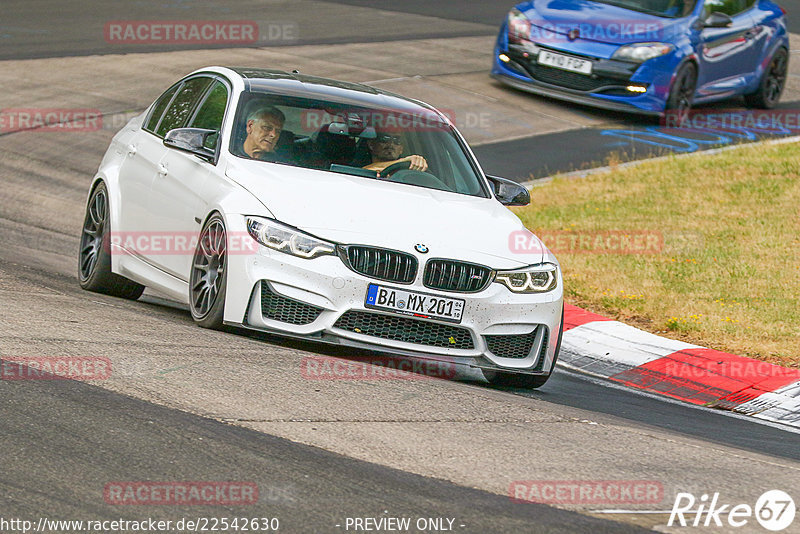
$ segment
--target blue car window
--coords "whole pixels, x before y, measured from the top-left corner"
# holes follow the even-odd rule
[[[697,4],[697,0],[594,0],[596,2],[620,7],[634,11],[669,18],[677,18],[689,15]]]
[[[704,18],[712,13],[717,12],[730,16],[734,16],[749,8],[747,0],[706,0],[704,6]]]

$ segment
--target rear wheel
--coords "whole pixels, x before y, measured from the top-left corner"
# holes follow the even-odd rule
[[[679,125],[683,124],[688,117],[692,106],[696,90],[698,75],[697,68],[692,62],[682,64],[674,79],[671,87],[666,105],[666,112],[668,116],[670,124],[675,124]]]
[[[90,291],[133,300],[138,299],[146,287],[112,272],[110,242],[111,231],[108,192],[105,184],[101,181],[94,190],[87,205],[85,219],[82,232],[78,259],[79,263],[79,281],[82,288]]]
[[[200,235],[193,259],[190,280],[190,307],[193,319],[201,327],[213,329],[222,329],[223,325],[224,305],[226,290],[227,266],[227,239],[224,221],[221,215],[215,214],[206,223]]]
[[[552,367],[547,375],[531,375],[499,371],[487,370],[481,370],[484,376],[492,385],[528,389],[535,389],[544,385],[553,373],[559,355],[563,333],[564,311],[562,307],[562,312],[561,323]]]
[[[754,93],[745,96],[745,102],[750,107],[765,109],[772,109],[779,101],[783,92],[787,78],[788,68],[788,54],[785,48],[781,48],[775,53],[762,77],[758,90]]]

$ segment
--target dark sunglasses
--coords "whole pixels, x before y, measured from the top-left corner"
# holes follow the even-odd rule
[[[398,136],[386,134],[382,134],[377,136],[376,141],[382,143],[386,143],[401,144],[401,138]]]

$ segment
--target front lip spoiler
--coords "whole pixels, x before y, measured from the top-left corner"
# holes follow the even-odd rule
[[[498,366],[480,356],[474,357],[450,357],[422,352],[391,348],[369,343],[361,342],[326,332],[320,332],[308,335],[302,335],[270,328],[257,327],[241,323],[226,321],[223,323],[227,326],[276,335],[286,338],[290,338],[308,342],[313,342],[331,345],[345,346],[396,357],[401,356],[466,366],[473,368],[537,376],[545,376],[550,373],[543,371],[536,372],[524,369],[511,368]]]
[[[491,77],[505,84],[520,90],[539,95],[580,104],[616,111],[635,113],[642,115],[658,117],[662,117],[665,113],[654,111],[646,111],[631,105],[594,98],[583,93],[578,92],[555,85],[547,84],[536,80],[522,81],[514,78],[505,74],[491,73]]]

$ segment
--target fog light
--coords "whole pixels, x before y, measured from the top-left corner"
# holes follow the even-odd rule
[[[635,85],[631,85],[627,87],[628,92],[640,93],[644,93],[647,91],[647,87]]]
[[[506,63],[507,63],[511,60],[510,59],[506,54],[500,54],[498,57],[500,60]]]

